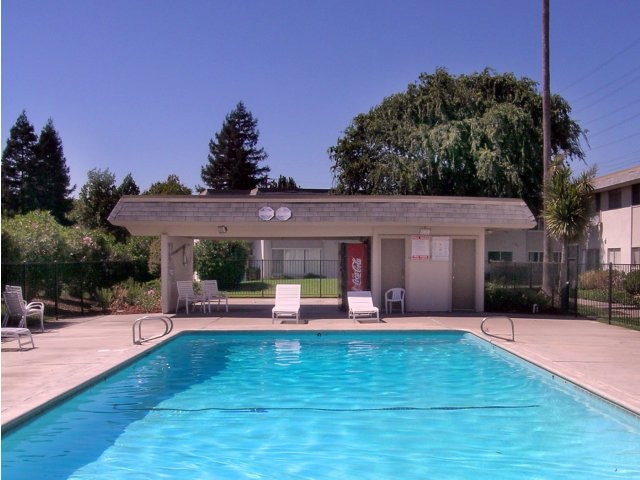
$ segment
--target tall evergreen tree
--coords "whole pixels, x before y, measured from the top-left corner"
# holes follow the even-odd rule
[[[118,196],[120,197],[126,195],[140,195],[140,190],[138,186],[135,182],[130,172],[123,180],[121,184],[117,189]]]
[[[33,126],[29,121],[24,109],[10,131],[10,135],[2,155],[2,213],[8,215],[23,214],[35,209],[35,199],[37,195],[34,172],[38,168],[36,151],[37,139]]]
[[[34,175],[37,180],[35,188],[37,195],[35,208],[48,211],[61,223],[65,223],[67,213],[71,211],[73,204],[71,196],[76,187],[70,187],[70,176],[63,150],[62,142],[53,124],[53,119],[49,119],[40,134],[36,148],[37,162],[39,166]]]
[[[259,133],[257,129],[257,121],[245,107],[243,103],[239,102],[234,110],[227,115],[222,128],[209,143],[208,165],[202,167],[201,178],[206,185],[215,190],[243,190],[252,189],[260,185],[266,185],[268,181],[267,173],[271,170],[266,166],[262,167],[258,164],[266,159],[267,155],[263,148],[257,148]]]

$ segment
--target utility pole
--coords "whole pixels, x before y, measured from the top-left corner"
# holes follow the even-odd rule
[[[551,116],[550,93],[550,50],[549,27],[549,0],[542,0],[542,65],[543,87],[542,96],[543,108],[543,209],[546,209],[546,202],[548,194],[548,188],[551,153]],[[553,289],[552,263],[553,259],[553,255],[551,242],[546,223],[545,221],[543,235],[543,267],[542,290],[547,296],[551,296]]]

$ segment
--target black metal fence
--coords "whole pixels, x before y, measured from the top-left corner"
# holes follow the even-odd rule
[[[567,262],[567,282],[561,290],[559,286],[560,264],[551,264],[554,289],[548,307],[553,310],[635,328],[640,328],[640,265],[612,264],[595,267],[578,263],[574,258]],[[485,277],[487,282],[485,303],[492,307],[491,301],[507,303],[517,298],[516,304],[505,307],[532,312],[534,305],[541,305],[545,300],[537,294],[542,285],[542,274],[543,264],[539,262],[518,263],[514,262],[495,262],[488,265]],[[509,295],[504,294],[491,296],[496,288],[516,293]]]
[[[45,302],[47,315],[57,318],[61,315],[69,316],[89,314],[103,311],[96,300],[97,291],[101,288],[108,288],[119,282],[125,281],[130,278],[140,282],[151,280],[146,262],[118,261],[109,262],[60,262],[38,263],[2,263],[1,268],[2,290],[7,285],[18,285],[22,287],[25,299],[30,300],[35,299]]]
[[[339,290],[339,260],[249,260],[243,281],[235,284],[221,284],[220,288],[228,295],[232,297],[275,297],[275,284],[290,283],[297,283],[301,285],[301,295],[305,297],[320,298],[325,297],[334,298],[338,296]]]
[[[575,297],[576,311],[579,315],[605,321],[611,324],[617,324],[640,329],[640,265],[624,264],[611,264],[595,267],[569,262],[569,281]]]
[[[41,263],[2,263],[1,270],[2,290],[7,285],[18,285],[22,287],[26,299],[44,301],[47,305],[47,317],[74,316],[100,313],[103,308],[98,299],[99,289],[109,288],[130,278],[138,282],[143,282],[153,279],[149,276],[146,262],[123,262],[63,262]],[[275,297],[275,284],[282,283],[301,283],[303,297],[338,297],[338,260],[260,260],[239,266],[244,273],[240,282],[228,280],[233,276],[224,274],[228,270],[237,270],[238,266],[229,264],[223,265],[218,279],[220,288],[228,295],[234,297]]]

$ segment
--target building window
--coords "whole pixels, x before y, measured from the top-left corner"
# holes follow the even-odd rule
[[[640,247],[636,247],[631,249],[631,263],[635,265],[640,265]]]
[[[640,205],[640,184],[634,184],[636,185],[632,185],[632,205]]]
[[[500,261],[505,262],[511,262],[512,260],[512,252],[508,251],[489,251],[488,254],[488,261],[491,262],[496,262]]]
[[[600,266],[600,249],[587,249],[586,252],[586,263],[588,269],[597,268]]]
[[[621,189],[615,189],[608,192],[608,201],[609,199],[608,209],[616,209],[621,208],[622,204],[621,199],[622,195],[621,194]]]
[[[621,249],[619,248],[610,248],[607,252],[607,263],[618,264],[622,263],[621,262]]]
[[[601,195],[600,193],[596,193],[594,198],[595,200],[595,212],[598,213],[601,211]]]
[[[535,251],[529,251],[528,254],[529,262],[543,262],[543,252]]]

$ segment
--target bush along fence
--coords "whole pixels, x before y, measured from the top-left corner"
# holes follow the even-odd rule
[[[562,291],[558,288],[560,264],[548,264],[552,271],[554,290],[550,299],[541,294],[543,264],[538,262],[517,263],[513,262],[500,262],[490,263],[485,276],[485,310],[490,311],[531,313],[535,310],[567,313],[640,329],[640,265],[612,264],[594,267],[578,263],[571,259],[567,263],[567,283]]]
[[[45,312],[48,318],[68,317],[109,312],[138,313],[160,311],[160,281],[149,274],[146,262],[114,261],[101,262],[2,263],[2,290],[7,285],[20,285],[26,299],[42,301],[46,304]],[[264,260],[239,263],[227,259],[214,274],[221,290],[231,297],[274,297],[276,283],[299,283],[302,287],[302,295],[306,297],[337,297],[339,292],[338,281],[338,260]]]
[[[100,313],[119,305],[125,307],[124,303],[141,305],[138,311],[152,311],[159,302],[159,281],[150,276],[146,262],[120,261],[86,262],[16,263],[1,263],[2,290],[7,285],[17,285],[22,287],[25,299],[29,301],[36,299],[45,303],[45,313],[47,317],[75,316]],[[147,304],[153,301],[154,305],[145,305],[145,300]],[[149,295],[148,291],[153,291],[153,295]]]
[[[589,267],[575,263],[569,265],[570,281],[574,295],[578,314],[584,316],[601,320],[614,324],[640,328],[640,265],[620,264],[610,264],[597,267]]]

